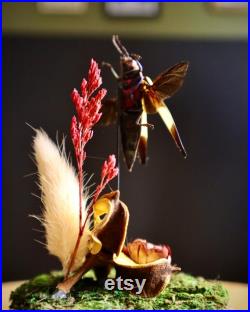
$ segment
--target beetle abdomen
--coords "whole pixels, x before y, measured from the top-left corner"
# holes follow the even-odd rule
[[[138,121],[140,118],[142,111],[138,110],[136,111],[123,111],[120,116],[120,124],[121,132],[122,144],[125,158],[128,169],[131,171],[136,158],[138,146],[140,135],[141,129],[139,125],[138,126]]]

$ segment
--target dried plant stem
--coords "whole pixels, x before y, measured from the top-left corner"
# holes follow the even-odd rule
[[[101,183],[99,184],[93,197],[93,199],[90,203],[87,208],[87,214],[83,224],[82,223],[82,210],[81,212],[82,206],[82,183],[80,183],[80,182],[82,175],[79,174],[79,197],[81,201],[80,202],[80,215],[79,213],[80,223],[78,237],[73,251],[70,258],[69,265],[67,271],[65,275],[65,280],[67,280],[69,276],[72,267],[74,263],[75,258],[80,244],[81,238],[83,234],[87,221],[89,218],[93,210],[93,206],[97,200],[101,192],[102,192],[109,180],[110,179],[105,179],[105,175],[101,180]]]
[[[80,202],[79,207],[79,231],[75,246],[73,251],[70,257],[70,259],[66,274],[65,275],[65,279],[63,280],[67,280],[69,276],[70,272],[75,260],[77,253],[78,249],[80,245],[81,238],[83,234],[87,221],[89,218],[93,209],[93,205],[95,202],[98,196],[95,196],[94,198],[89,205],[87,209],[87,214],[83,224],[82,223],[82,197],[83,179],[82,170],[80,170],[78,175],[79,179],[79,198]]]
[[[84,146],[81,143],[82,137],[80,134],[79,139],[79,144],[81,153],[80,154],[78,159],[77,157],[78,167],[78,171],[79,191],[79,230],[78,235],[75,246],[71,255],[70,258],[69,264],[65,275],[65,280],[67,279],[70,273],[71,269],[74,264],[74,263],[80,243],[83,232],[86,222],[88,218],[88,215],[87,215],[83,225],[82,224],[82,211],[83,191],[83,158],[82,158]]]
[[[79,233],[80,233],[82,226],[82,203],[83,197],[82,199],[83,189],[83,176],[82,169],[83,168],[79,169],[78,177],[79,183]]]
[[[70,273],[70,272],[75,260],[79,246],[80,246],[80,242],[82,237],[84,227],[81,227],[81,229],[79,231],[76,243],[73,251],[70,257],[70,259],[66,274],[65,275],[65,280],[67,279]],[[85,221],[84,225],[86,223]],[[87,221],[87,218],[86,219]]]
[[[69,263],[66,274],[65,275],[65,280],[67,280],[69,276],[71,269],[74,263],[77,252],[80,245],[81,238],[83,234],[87,221],[89,218],[91,214],[93,205],[94,204],[94,200],[92,201],[91,202],[87,209],[87,214],[83,224],[82,223],[82,187],[82,183],[80,183],[80,176],[79,179],[79,192],[80,206],[79,218],[80,222],[79,231],[76,243],[73,251],[71,255]]]
[[[68,293],[73,286],[82,276],[85,273],[91,268],[96,260],[96,257],[95,257],[91,255],[90,257],[86,259],[86,260],[82,265],[72,276],[65,278],[63,282],[62,282],[57,285],[57,289],[59,289],[65,292],[66,293]]]

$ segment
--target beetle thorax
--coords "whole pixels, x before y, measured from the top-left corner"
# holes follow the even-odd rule
[[[125,75],[131,72],[137,71],[137,72],[142,70],[142,67],[140,63],[136,60],[135,61],[132,57],[128,57],[124,56],[122,57],[121,58],[121,67],[122,75]]]
[[[121,60],[121,69],[122,85],[123,89],[131,89],[132,93],[134,91],[133,90],[137,88],[142,81],[143,77],[141,64],[136,60],[130,57],[122,57]]]

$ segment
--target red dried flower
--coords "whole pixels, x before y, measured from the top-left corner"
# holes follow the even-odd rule
[[[65,277],[67,278],[70,272],[75,259],[75,258],[86,223],[91,214],[94,204],[109,181],[111,181],[118,173],[118,169],[115,168],[116,160],[114,155],[110,155],[107,161],[104,162],[101,175],[101,181],[96,190],[92,200],[87,209],[87,214],[84,222],[82,219],[83,175],[83,164],[86,157],[85,146],[89,140],[93,137],[93,127],[100,119],[102,115],[100,111],[102,106],[101,102],[106,93],[105,89],[96,90],[102,85],[102,79],[100,75],[100,70],[97,63],[92,58],[88,74],[88,81],[83,79],[80,87],[81,91],[80,95],[77,89],[72,89],[71,98],[76,110],[76,116],[73,116],[71,123],[70,131],[72,142],[74,147],[78,170],[79,192],[79,232],[75,247],[71,255]]]
[[[88,75],[88,83],[84,78],[81,84],[81,96],[77,89],[73,89],[71,94],[71,98],[77,112],[77,116],[73,116],[71,124],[71,136],[75,152],[78,167],[78,171],[82,171],[83,163],[86,157],[86,153],[84,152],[84,148],[87,143],[93,136],[93,126],[100,120],[101,116],[100,109],[101,111],[101,102],[107,91],[104,89],[99,90],[95,96],[92,96],[95,91],[99,88],[102,82],[100,75],[100,70],[96,62],[92,58]]]
[[[93,137],[93,126],[100,120],[101,116],[100,109],[101,111],[101,102],[106,93],[105,89],[99,90],[94,96],[93,94],[100,86],[102,82],[100,75],[100,70],[97,64],[92,58],[88,75],[88,82],[84,79],[82,80],[81,87],[81,96],[77,89],[73,89],[71,94],[71,98],[76,110],[77,115],[72,117],[70,133],[75,152],[78,170],[79,190],[79,225],[80,231],[82,228],[82,199],[83,177],[83,164],[86,157],[86,153],[84,149],[89,140]]]
[[[115,155],[109,155],[108,160],[105,161],[102,168],[101,175],[101,181],[99,185],[97,186],[93,201],[95,203],[100,194],[107,184],[108,183],[115,177],[118,175],[119,170],[120,169],[116,168],[116,159]]]
[[[99,88],[102,83],[102,79],[100,75],[100,70],[98,67],[97,63],[92,59],[88,75],[88,82],[89,80],[88,87],[88,92],[90,96],[97,88]]]

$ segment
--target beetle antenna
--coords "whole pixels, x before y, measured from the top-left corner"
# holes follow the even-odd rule
[[[116,35],[113,35],[112,38],[112,42],[115,47],[120,54],[123,55],[123,53],[119,46],[118,45],[116,41]]]
[[[120,40],[118,35],[116,35],[116,40],[119,46],[123,52],[124,55],[129,56],[129,54],[127,50],[122,44]]]
[[[113,35],[112,40],[112,41],[118,52],[122,55],[129,56],[129,54],[125,47],[124,47],[119,39],[118,35]]]

